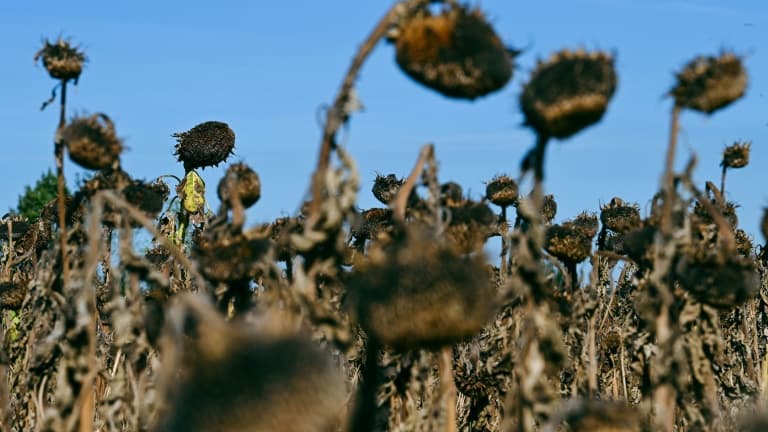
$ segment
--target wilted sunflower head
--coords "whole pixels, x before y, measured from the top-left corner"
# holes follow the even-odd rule
[[[66,146],[71,160],[84,168],[95,170],[109,168],[116,164],[123,149],[120,139],[116,135],[114,124],[106,114],[99,113],[86,117],[75,117],[61,132],[61,143]]]
[[[396,41],[396,61],[400,68],[414,80],[448,97],[467,99],[474,99],[501,89],[511,78],[513,70],[513,56],[497,35],[481,11],[456,4],[451,4],[438,15],[433,15],[426,6],[401,22]]]
[[[261,195],[261,187],[259,175],[254,170],[244,163],[240,162],[232,165],[228,168],[226,173],[219,183],[217,189],[218,197],[222,202],[226,202],[233,192],[239,198],[244,208],[249,208],[259,200]],[[228,183],[230,176],[233,184]]]
[[[676,271],[676,277],[681,286],[700,302],[719,308],[728,309],[742,304],[754,296],[759,291],[760,281],[754,261],[741,255],[729,253],[723,250],[706,248],[691,248],[683,253],[677,264]]]
[[[742,229],[737,229],[734,234],[736,249],[738,253],[746,257],[750,255],[752,251],[753,247],[752,241],[748,234]]]
[[[751,142],[737,142],[732,145],[725,148],[722,159],[721,166],[725,168],[729,168],[733,169],[746,167],[748,165],[749,161]]]
[[[601,207],[600,220],[608,229],[617,233],[625,233],[641,226],[642,222],[639,211],[639,206],[636,204],[626,204],[620,198],[614,197],[609,204]]]
[[[486,186],[486,198],[494,204],[503,207],[508,207],[517,203],[519,191],[517,183],[510,177],[506,175],[500,175],[493,178]]]
[[[550,254],[556,257],[565,263],[580,263],[589,257],[591,253],[592,238],[584,233],[583,230],[572,224],[564,224],[562,225],[553,225],[547,228],[545,238],[544,249]]]
[[[351,228],[351,233],[358,242],[363,242],[366,240],[375,239],[380,231],[385,230],[392,226],[392,210],[388,208],[374,208],[363,211]]]
[[[398,350],[433,348],[454,343],[477,334],[491,317],[494,310],[494,288],[483,258],[479,256],[461,256],[448,247],[442,245],[425,229],[411,227],[387,249],[375,252],[370,260],[356,267],[347,283],[354,312],[361,325],[369,335]]]
[[[446,236],[449,245],[453,246],[458,253],[463,254],[468,254],[480,251],[483,247],[487,239],[494,230],[497,218],[487,204],[470,200],[466,200],[461,203],[450,207],[449,206],[450,222],[446,230]]]
[[[193,256],[197,258],[203,275],[210,280],[216,282],[233,282],[245,280],[257,276],[259,272],[260,264],[270,251],[271,243],[269,239],[252,236],[241,233],[232,233],[227,225],[223,225],[204,230],[195,240],[192,250]]]
[[[139,180],[134,180],[121,191],[128,202],[144,212],[151,218],[155,217],[162,211],[163,205],[170,193],[168,185],[161,181],[149,183]]]
[[[85,54],[76,47],[72,46],[69,40],[58,38],[55,42],[51,43],[47,38],[42,48],[36,52],[34,58],[35,62],[42,60],[43,65],[46,69],[52,78],[66,81],[71,79],[77,82],[83,68],[86,58]]]
[[[217,121],[209,121],[197,125],[188,131],[173,134],[177,141],[174,153],[187,171],[195,169],[216,166],[227,159],[233,152],[235,141],[235,133],[226,123]]]
[[[402,179],[398,179],[395,174],[381,175],[377,174],[372,188],[372,192],[375,198],[385,205],[389,205],[395,198],[404,181]]]
[[[721,214],[730,225],[735,229],[738,225],[738,216],[736,210],[739,206],[735,203],[730,201],[720,204],[716,200],[712,200],[713,205]],[[694,205],[694,214],[700,223],[707,224],[714,224],[715,222],[714,218],[703,204],[697,201]]]
[[[0,310],[18,310],[22,305],[28,291],[28,285],[33,275],[30,270],[20,268],[17,265],[12,274],[0,276]]]
[[[726,52],[717,57],[713,56],[698,56],[685,65],[681,71],[677,73],[677,83],[669,93],[674,97],[677,106],[709,114],[725,107],[742,97],[746,90],[748,78],[741,58],[732,53]]]
[[[599,121],[602,117],[616,88],[617,80],[613,55],[600,51],[589,53],[582,50],[576,51],[563,50],[552,55],[547,61],[539,63],[533,72],[520,97],[520,104],[525,117],[525,123],[542,136],[564,139]]]
[[[308,338],[281,330],[277,318],[260,317],[264,322],[255,329],[253,324],[231,324],[213,310],[184,315],[189,332],[174,362],[169,362],[163,372],[167,377],[168,411],[160,420],[154,432],[188,431],[254,432],[273,431],[298,432],[323,432],[331,430],[338,421],[347,395],[341,370],[326,351]],[[172,321],[177,314],[172,313],[167,315]]]
[[[572,227],[584,235],[592,239],[597,233],[599,228],[599,224],[597,215],[584,211],[578,215],[573,220],[564,222],[562,225]]]
[[[0,240],[7,240],[12,239],[15,241],[21,238],[31,227],[29,220],[25,217],[18,215],[12,215],[1,219],[0,220]]]
[[[445,182],[440,187],[440,196],[441,204],[445,206],[451,207],[459,205],[464,201],[463,193],[463,189],[461,185],[455,182]]]

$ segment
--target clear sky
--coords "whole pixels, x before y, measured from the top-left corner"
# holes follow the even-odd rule
[[[248,213],[250,224],[295,212],[305,194],[320,140],[317,109],[332,100],[353,52],[391,2],[367,0],[291,1],[29,1],[3,1],[0,7],[0,89],[0,168],[5,180],[0,192],[0,208],[14,207],[24,185],[34,182],[46,168],[53,167],[52,144],[58,109],[38,110],[56,83],[31,59],[45,37],[70,36],[86,50],[89,61],[77,87],[69,92],[69,114],[107,112],[128,149],[122,158],[124,168],[138,178],[153,178],[162,174],[183,174],[183,167],[174,161],[172,134],[208,120],[228,121],[237,135],[235,160],[244,160],[259,172],[263,185],[261,201]],[[533,142],[533,134],[522,126],[517,97],[536,60],[562,48],[606,49],[617,52],[618,89],[603,121],[568,141],[551,143],[547,159],[547,192],[554,193],[559,205],[558,221],[584,210],[595,211],[614,196],[637,202],[646,210],[660,178],[669,125],[670,100],[662,97],[674,82],[673,73],[696,54],[715,54],[725,47],[745,56],[751,80],[746,98],[710,117],[688,112],[683,115],[678,165],[693,151],[700,157],[696,181],[715,180],[719,184],[721,150],[735,140],[753,140],[750,167],[729,174],[727,196],[741,204],[739,212],[743,227],[755,235],[762,207],[768,205],[768,3],[764,0],[579,0],[545,1],[484,0],[480,3],[504,40],[513,46],[530,48],[521,56],[512,82],[504,90],[474,102],[451,101],[410,81],[395,65],[393,47],[381,43],[363,69],[357,90],[367,109],[352,119],[347,146],[357,161],[364,180],[359,202],[366,208],[377,204],[369,192],[375,172],[407,175],[423,142],[435,142],[442,181],[457,180],[477,198],[484,192],[484,182],[499,173],[517,174],[520,159]],[[224,167],[203,170],[211,199]],[[71,186],[81,169],[68,161],[65,168]]]

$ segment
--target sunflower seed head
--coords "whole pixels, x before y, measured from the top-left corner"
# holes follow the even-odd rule
[[[539,62],[528,83],[524,85],[520,100],[520,104],[525,117],[525,123],[536,131],[539,135],[562,139],[567,138],[587,127],[600,121],[616,88],[617,82],[613,56],[600,51],[592,52],[563,50],[555,54],[545,62]]]
[[[70,41],[66,39],[58,38],[54,43],[46,39],[42,48],[35,54],[34,58],[35,62],[42,60],[43,65],[46,69],[52,78],[64,81],[71,80],[77,81],[82,71],[86,58],[85,54],[79,50],[79,48],[72,45]]]
[[[678,106],[710,114],[729,105],[743,96],[746,90],[748,79],[746,70],[743,66],[742,59],[735,54],[726,52],[718,56],[699,56],[690,61],[677,75],[677,82],[675,86],[670,92]]]
[[[396,34],[396,61],[400,68],[414,80],[448,97],[467,99],[474,99],[494,92],[505,86],[512,76],[513,68],[513,57],[504,45],[484,16],[479,10],[471,10],[464,6],[454,4],[449,6],[439,15],[432,15],[427,7],[410,17],[403,19]]]
[[[188,131],[173,134],[177,141],[174,153],[187,171],[195,169],[216,166],[227,159],[233,152],[235,141],[235,135],[233,131],[226,123],[217,121],[209,121],[197,125]]]

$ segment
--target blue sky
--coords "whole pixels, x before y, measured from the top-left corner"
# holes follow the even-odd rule
[[[271,2],[237,1],[197,2],[135,0],[130,2],[72,1],[5,2],[0,9],[0,45],[2,52],[0,117],[1,169],[5,179],[0,195],[0,207],[13,207],[25,184],[33,183],[46,168],[53,167],[52,144],[58,109],[38,110],[55,83],[42,68],[31,60],[44,37],[70,36],[84,47],[90,60],[77,87],[69,92],[69,114],[105,112],[112,118],[128,149],[122,158],[124,168],[138,178],[153,178],[162,174],[184,174],[172,155],[174,140],[170,135],[208,120],[227,121],[237,134],[236,157],[257,169],[263,182],[262,199],[249,213],[249,223],[260,222],[295,212],[305,194],[319,144],[318,108],[332,100],[353,52],[391,2],[350,0]],[[700,157],[696,181],[719,180],[722,148],[736,140],[753,140],[751,166],[728,175],[728,197],[738,202],[742,227],[755,234],[762,207],[767,205],[768,123],[768,2],[761,0],[642,0],[515,1],[485,0],[480,3],[502,38],[513,46],[530,48],[519,58],[513,81],[502,91],[471,103],[449,100],[412,82],[395,66],[393,47],[381,43],[365,66],[357,90],[367,109],[352,119],[347,142],[364,179],[359,203],[366,208],[377,204],[369,192],[375,172],[407,175],[422,143],[435,142],[441,180],[458,181],[477,198],[484,192],[484,182],[500,172],[516,175],[520,160],[533,141],[532,133],[524,128],[516,99],[536,60],[562,48],[606,49],[617,52],[619,87],[602,122],[567,141],[551,143],[547,159],[547,191],[556,195],[559,221],[583,210],[595,211],[614,196],[638,202],[644,210],[659,183],[668,133],[670,100],[662,97],[674,82],[673,73],[696,54],[715,54],[725,47],[745,56],[751,79],[746,98],[710,117],[688,112],[683,115],[678,166],[694,151]],[[211,199],[224,167],[203,170]],[[81,169],[68,161],[65,168],[71,186]]]

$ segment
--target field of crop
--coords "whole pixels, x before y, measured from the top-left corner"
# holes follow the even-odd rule
[[[137,179],[120,164],[126,145],[110,115],[73,113],[69,107],[88,57],[85,49],[68,38],[46,39],[33,57],[56,86],[42,109],[60,111],[52,148],[56,196],[29,214],[7,214],[0,223],[0,299],[2,334],[0,357],[0,431],[286,431],[290,432],[447,431],[768,431],[768,210],[757,216],[760,227],[741,227],[727,182],[750,165],[751,141],[738,139],[723,149],[718,178],[695,180],[698,160],[693,153],[680,170],[675,160],[686,112],[717,117],[745,96],[751,78],[743,55],[726,50],[683,58],[664,102],[669,111],[667,152],[657,156],[664,173],[646,207],[617,197],[593,209],[585,191],[585,211],[571,218],[557,218],[557,197],[546,193],[551,146],[589,132],[609,111],[619,80],[614,52],[595,49],[561,49],[538,62],[524,81],[517,102],[534,141],[513,171],[489,176],[480,197],[440,175],[440,146],[428,143],[413,151],[413,169],[404,177],[384,171],[365,185],[344,132],[361,108],[355,88],[362,69],[374,49],[384,41],[394,48],[396,67],[417,84],[413,90],[435,92],[446,100],[478,100],[509,85],[522,51],[505,45],[485,12],[453,1],[401,0],[385,12],[356,50],[332,103],[319,114],[321,129],[307,198],[298,212],[258,223],[246,221],[246,211],[260,202],[263,181],[251,165],[235,161],[236,130],[217,118],[176,133],[174,157],[185,174]],[[65,158],[91,172],[70,194],[65,176]],[[213,186],[202,179],[201,169],[225,164],[227,173]],[[372,193],[380,206],[361,209],[362,194]],[[217,210],[206,196],[206,187],[219,197]],[[150,247],[140,247],[140,238],[152,238]]]

